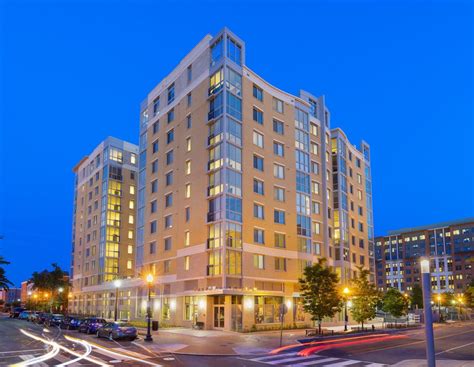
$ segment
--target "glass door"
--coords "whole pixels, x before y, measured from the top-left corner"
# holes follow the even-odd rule
[[[215,305],[214,308],[214,328],[224,328],[225,311],[225,307],[222,305]]]

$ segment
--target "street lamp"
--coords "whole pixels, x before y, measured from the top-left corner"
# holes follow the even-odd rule
[[[421,258],[420,263],[422,278],[423,301],[424,307],[425,325],[426,345],[427,367],[436,367],[435,354],[434,340],[433,327],[433,319],[431,305],[431,297],[430,293],[431,291],[430,268],[430,260],[426,258]]]
[[[154,341],[153,340],[151,333],[151,288],[153,281],[153,276],[152,274],[148,274],[146,278],[146,280],[148,287],[148,293],[147,314],[147,334],[145,338],[144,337],[144,341],[150,342]]]
[[[344,331],[348,331],[348,311],[347,306],[348,300],[348,296],[350,292],[349,288],[347,287],[346,286],[343,290],[344,298]]]
[[[440,308],[441,296],[440,294],[439,294],[437,295],[438,309],[439,320],[441,323],[442,319]]]
[[[408,307],[406,316],[407,328],[409,325],[409,313],[410,305],[409,294],[405,293],[403,295],[405,298],[407,302],[407,309]]]
[[[461,318],[462,310],[461,308],[463,304],[463,299],[461,294],[458,298],[459,310],[459,315],[458,319],[460,320]]]
[[[115,305],[114,316],[114,320],[117,321],[118,311],[118,291],[121,285],[121,280],[117,279],[114,281],[115,291]]]

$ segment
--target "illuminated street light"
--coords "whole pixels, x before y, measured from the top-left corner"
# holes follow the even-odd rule
[[[431,290],[430,267],[430,260],[426,258],[420,258],[420,265],[422,276],[422,283],[425,324],[426,346],[427,367],[435,367],[436,363],[435,358],[435,348],[434,344],[433,323],[433,318],[431,306]]]
[[[120,279],[116,279],[114,282],[115,290],[115,305],[114,316],[114,320],[117,321],[118,317],[118,296],[119,292],[118,291],[122,283]]]
[[[152,274],[151,273],[147,275],[146,280],[148,287],[148,293],[147,314],[147,334],[144,340],[148,342],[152,342],[154,340],[153,339],[151,335],[151,288],[154,279]]]
[[[350,289],[347,287],[346,286],[343,290],[344,298],[344,331],[348,331],[348,296],[350,292]]]

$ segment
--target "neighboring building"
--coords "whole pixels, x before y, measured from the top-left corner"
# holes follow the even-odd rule
[[[421,279],[419,261],[420,257],[425,256],[431,258],[431,282],[433,293],[446,292],[461,293],[474,278],[474,217],[466,219],[392,231],[386,236],[376,238],[376,273],[377,285],[380,290],[386,290],[390,287],[397,288],[401,291],[410,291],[415,283],[419,283]]]
[[[135,268],[136,191],[137,187],[138,146],[114,138],[108,137],[88,156],[82,159],[73,169],[75,176],[71,276],[72,290],[69,306],[70,312],[95,312],[94,304],[99,303],[105,308],[109,301],[92,292],[100,285],[118,278],[130,278],[134,276]]]
[[[21,282],[21,288],[20,295],[21,293],[20,299],[21,297],[21,303],[24,304],[27,302],[29,295],[33,290],[33,288],[34,284],[28,280],[26,281]]]
[[[1,289],[0,292],[0,300],[4,301],[5,304],[10,304],[14,302],[20,302],[22,297],[21,290],[21,288],[10,288],[7,290]]]
[[[332,145],[332,162],[334,214],[334,230],[335,264],[336,270],[344,283],[354,276],[358,271],[357,267],[361,266],[371,271],[371,280],[374,281],[374,238],[372,202],[372,191],[370,161],[370,148],[366,142],[361,142],[361,151],[351,144],[342,130],[336,128],[331,131]]]
[[[298,282],[304,268],[325,256],[347,282],[359,264],[373,270],[372,237],[373,230],[369,148],[364,142],[360,151],[352,147],[341,130],[330,130],[330,116],[323,97],[315,97],[303,91],[296,97],[271,85],[245,66],[245,43],[229,30],[225,29],[216,36],[206,36],[148,96],[141,106],[137,234],[137,276],[142,279],[149,273],[154,274],[153,301],[154,318],[169,324],[190,326],[197,321],[204,321],[205,327],[238,331],[279,325],[279,305],[286,303],[290,310],[283,320],[287,325],[309,323],[309,317],[303,311]],[[344,229],[338,219],[338,232],[332,227],[335,215],[345,219]],[[144,316],[145,304],[137,302],[136,318]],[[136,293],[141,300],[146,299],[146,286]],[[345,156],[345,168],[353,172],[353,177],[340,166]],[[331,161],[331,138],[335,143]],[[332,175],[333,161],[337,171]],[[336,237],[336,252],[332,237]]]

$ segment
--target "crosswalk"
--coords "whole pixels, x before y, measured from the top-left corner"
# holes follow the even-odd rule
[[[308,357],[300,356],[295,352],[293,353],[285,353],[273,355],[269,355],[253,358],[244,358],[247,360],[264,364],[271,365],[293,367],[303,367],[314,366],[321,367],[325,366],[338,367],[348,366],[353,367],[383,367],[388,365],[363,361],[318,355],[313,355]]]

